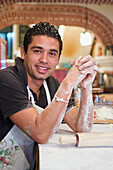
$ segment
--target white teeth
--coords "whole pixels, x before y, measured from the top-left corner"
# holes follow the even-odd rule
[[[39,66],[37,67],[43,70],[47,69],[48,68],[44,68]]]

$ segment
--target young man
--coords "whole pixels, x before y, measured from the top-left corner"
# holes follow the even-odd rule
[[[0,139],[4,144],[4,139],[8,143],[9,139],[15,141],[16,144],[21,152],[21,156],[24,153],[27,159],[24,167],[29,168],[29,163],[31,169],[33,169],[34,163],[33,159],[34,149],[34,141],[38,143],[46,143],[54,132],[55,132],[62,121],[63,120],[76,132],[90,131],[92,127],[93,121],[93,112],[92,89],[92,83],[95,77],[97,68],[96,64],[94,60],[91,56],[79,57],[76,63],[72,60],[72,66],[67,75],[64,79],[60,85],[57,80],[51,76],[55,69],[57,64],[58,64],[62,49],[62,43],[61,38],[58,32],[54,26],[48,23],[44,23],[40,22],[27,31],[25,35],[23,47],[22,45],[21,50],[21,58],[16,58],[16,64],[14,67],[10,67],[0,71]],[[81,98],[79,110],[69,101],[72,91],[73,87],[78,86],[79,83],[81,86]],[[12,144],[11,146],[8,145],[8,149],[15,145]],[[22,162],[19,158],[17,165],[19,161]],[[12,158],[16,161],[14,157]]]

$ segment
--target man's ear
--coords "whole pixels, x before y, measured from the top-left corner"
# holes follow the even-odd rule
[[[21,57],[23,60],[25,55],[24,46],[21,46],[20,50],[21,54]]]

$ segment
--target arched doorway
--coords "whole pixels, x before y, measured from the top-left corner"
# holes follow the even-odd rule
[[[53,24],[58,25],[64,24],[65,25],[79,26],[84,27],[85,25],[85,9],[84,7],[68,5],[56,5],[48,4],[44,5],[40,4],[33,4],[27,3],[29,4],[15,3],[10,3],[7,5],[3,6],[0,10],[1,10],[0,15],[1,13],[0,18],[1,23],[0,25],[0,29],[4,28],[10,25],[17,24],[22,24],[26,25],[36,23],[40,21],[47,21]],[[88,23],[87,28],[91,31],[102,41],[104,45],[111,44],[113,44],[113,25],[106,17],[95,11],[88,9]]]

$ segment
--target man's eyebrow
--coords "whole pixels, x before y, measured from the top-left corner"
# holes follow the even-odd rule
[[[39,49],[43,49],[43,47],[38,46],[35,46],[31,47],[31,49],[38,48]]]
[[[39,46],[34,46],[30,48],[33,49],[37,49],[35,48],[39,49],[43,49],[43,47]],[[54,49],[50,49],[50,51],[58,53],[58,50]]]

